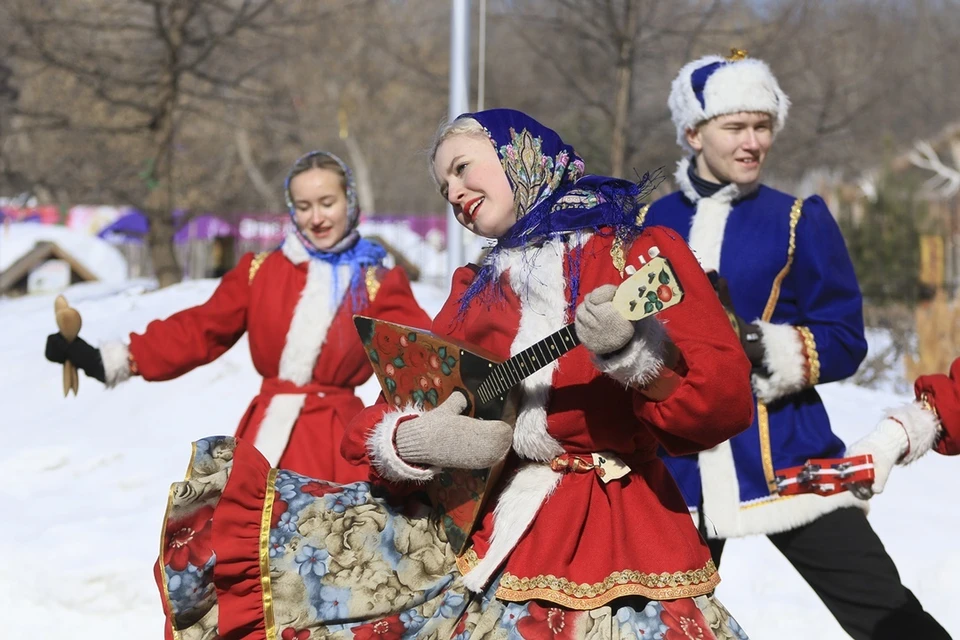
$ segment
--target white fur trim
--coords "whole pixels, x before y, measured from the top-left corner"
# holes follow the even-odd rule
[[[565,326],[567,308],[566,281],[563,270],[565,252],[578,241],[575,235],[566,245],[558,238],[539,246],[505,251],[500,255],[496,267],[497,277],[507,271],[511,287],[521,301],[521,317],[517,333],[511,345],[511,356]],[[530,525],[543,503],[555,490],[563,476],[544,465],[532,464],[519,469],[499,497],[494,511],[493,532],[487,554],[464,578],[464,586],[475,592],[480,592],[517,544]],[[545,462],[564,453],[563,446],[547,432],[547,407],[557,362],[553,362],[522,381],[523,396],[514,431],[513,448],[522,458]],[[587,242],[590,234],[581,234],[579,242]]]
[[[493,574],[504,561],[527,530],[544,502],[553,492],[561,481],[562,474],[554,471],[547,466],[538,464],[530,464],[518,470],[500,495],[494,513],[494,532],[490,541],[490,547],[482,560],[464,576],[463,584],[470,590],[479,593],[484,589]]]
[[[691,221],[688,243],[704,271],[719,271],[726,225],[734,202],[755,189],[757,185],[747,190],[734,183],[729,184],[710,197],[704,198],[697,193],[690,180],[688,173],[690,158],[684,158],[679,161],[675,177],[682,192],[691,202],[695,203],[696,209]]]
[[[941,427],[936,415],[932,412],[923,408],[919,402],[912,402],[887,410],[887,415],[900,423],[906,432],[906,436],[909,442],[909,449],[898,464],[907,465],[926,454],[934,445],[937,440]]]
[[[821,516],[840,508],[854,506],[869,511],[868,503],[847,492],[826,496],[807,494],[788,497],[774,496],[740,504],[739,489],[731,445],[728,441],[698,455],[703,495],[704,511],[709,524],[707,537],[724,539],[753,535],[766,535],[790,530],[810,522]],[[696,522],[698,516],[697,509],[690,509]]]
[[[701,489],[703,493],[704,510],[716,531],[722,530],[725,532],[736,531],[738,527],[739,487],[730,441],[725,441],[710,449],[699,453],[697,458],[701,477]]]
[[[713,198],[703,198],[696,203],[696,211],[692,219],[688,244],[696,254],[703,269],[707,271],[713,270],[719,272],[722,247],[725,230],[731,207],[730,203],[719,201]]]
[[[321,260],[311,260],[297,237],[290,232],[284,242],[282,252],[293,264],[300,264],[309,260],[307,278],[293,314],[279,364],[279,378],[303,386],[311,381],[318,357],[330,326],[342,300],[342,296],[349,286],[349,267],[341,267],[338,273],[340,284],[340,298],[333,301],[333,266]],[[289,441],[290,435],[306,399],[305,394],[278,394],[272,397],[256,435],[254,445],[273,466],[277,465]]]
[[[372,464],[381,477],[387,480],[395,482],[411,481],[420,483],[428,481],[436,474],[439,469],[415,467],[403,461],[397,453],[394,441],[399,419],[405,416],[418,416],[423,415],[423,411],[411,403],[407,406],[387,412],[377,424],[367,441],[367,450]]]
[[[762,330],[762,342],[764,349],[764,364],[770,374],[769,377],[754,374],[752,378],[753,386],[758,399],[767,404],[803,389],[808,383],[805,373],[806,360],[803,354],[803,342],[801,337],[793,326],[757,321]]]
[[[514,355],[564,326],[566,317],[566,282],[563,271],[564,244],[558,239],[545,243],[542,248],[530,247],[504,251],[496,264],[498,276],[507,270],[511,287],[521,301],[521,315],[518,331],[511,345],[510,354]],[[564,449],[547,431],[547,407],[553,379],[559,363],[553,362],[522,381],[523,396],[515,426],[513,447],[522,458],[545,462],[562,454]]]
[[[278,466],[280,459],[286,448],[295,423],[306,400],[306,394],[277,394],[271,398],[263,418],[258,427],[254,441],[254,446],[268,461],[272,467]]]
[[[101,344],[99,348],[104,368],[105,376],[105,386],[110,389],[132,377],[131,376],[129,360],[129,346],[123,343],[111,341]]]
[[[635,323],[635,335],[624,348],[614,354],[606,356],[593,356],[593,361],[599,370],[627,386],[641,388],[656,378],[664,364],[665,346],[668,339],[661,323],[653,316]]]
[[[294,231],[290,230],[285,237],[282,246],[282,253],[294,264],[301,264],[308,261],[310,257],[302,243]]]
[[[764,112],[773,115],[773,134],[777,134],[784,126],[790,103],[769,67],[761,60],[749,58],[731,62],[720,56],[711,55],[692,61],[684,66],[673,81],[668,103],[676,130],[678,144],[687,151],[692,151],[686,142],[685,131],[719,115],[743,112]],[[701,106],[692,86],[692,75],[696,70],[715,62],[726,63],[711,74],[705,83],[703,95],[705,105]]]
[[[519,328],[511,346],[511,356],[563,327],[566,319],[566,282],[563,271],[566,247],[560,239],[554,239],[539,247],[527,247],[502,252],[496,265],[497,277],[507,271],[510,285],[521,301]],[[545,465],[528,465],[518,470],[500,495],[494,512],[493,531],[487,555],[464,577],[464,586],[479,593],[516,545],[549,495],[553,492],[562,476]],[[523,394],[514,431],[513,448],[522,458],[546,462],[564,453],[563,446],[547,432],[547,407],[557,362],[553,362],[525,379],[521,384]]]
[[[688,173],[691,161],[689,157],[683,157],[678,163],[674,176],[679,188],[686,198],[694,203],[698,203],[702,200],[710,200],[717,204],[729,205],[739,199],[755,190],[759,185],[755,183],[749,187],[743,187],[735,183],[731,183],[725,186],[708,198],[704,198],[695,190]],[[729,211],[729,207],[723,217],[724,225]],[[722,240],[723,226],[720,226],[720,239]],[[693,235],[691,230],[691,240]]]
[[[317,360],[328,331],[350,281],[349,266],[340,266],[337,276],[340,283],[339,299],[333,300],[333,266],[321,260],[310,260],[308,268],[307,280],[294,312],[287,334],[279,365],[279,378],[300,385],[304,385],[311,381]],[[283,247],[294,244],[288,241]]]

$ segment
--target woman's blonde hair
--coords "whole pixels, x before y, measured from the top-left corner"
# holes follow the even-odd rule
[[[439,147],[444,141],[456,135],[468,135],[485,139],[489,139],[487,132],[479,122],[473,118],[469,117],[461,117],[450,121],[443,123],[436,132],[429,156],[429,164],[428,166],[430,174],[436,182],[436,174],[434,167],[435,158]]]

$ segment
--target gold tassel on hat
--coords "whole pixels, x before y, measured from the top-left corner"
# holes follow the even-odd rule
[[[748,57],[748,53],[746,49],[732,48],[730,50],[730,55],[725,58],[729,61],[733,62],[742,60]]]

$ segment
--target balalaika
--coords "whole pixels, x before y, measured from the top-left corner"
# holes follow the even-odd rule
[[[477,418],[503,420],[513,424],[517,405],[514,391],[523,379],[559,358],[580,344],[573,324],[567,325],[506,360],[502,360],[474,346],[461,343],[426,331],[362,316],[355,316],[354,321],[386,400],[392,406],[401,407],[411,404],[428,410],[437,406],[456,390],[462,392],[469,402],[464,414]],[[491,469],[475,470],[443,469],[425,488],[443,523],[451,546],[459,556],[463,552],[487,494],[503,464]],[[667,260],[660,255],[649,260],[619,285],[612,304],[627,320],[638,321],[677,304],[683,299],[683,291]]]

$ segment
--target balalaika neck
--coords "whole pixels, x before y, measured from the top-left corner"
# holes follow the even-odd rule
[[[482,403],[488,402],[494,398],[502,396],[527,377],[551,363],[580,344],[573,324],[569,324],[492,368],[490,373],[477,388],[477,394]]]

